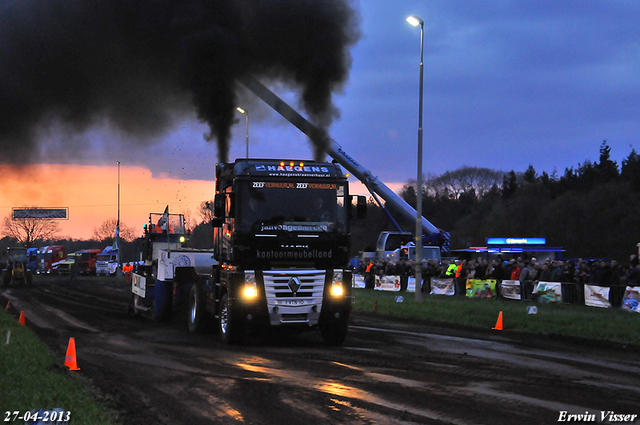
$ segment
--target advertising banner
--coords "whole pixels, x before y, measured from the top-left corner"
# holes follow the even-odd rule
[[[447,295],[451,295],[451,296],[455,295],[454,279],[447,279],[433,278],[431,281],[431,290],[430,294]]]
[[[137,295],[143,298],[146,298],[146,277],[139,275],[134,273],[132,276],[133,276],[132,287],[132,292]]]
[[[624,295],[622,304],[622,308],[627,310],[640,313],[640,287],[627,287]]]
[[[495,298],[496,294],[496,285],[497,281],[493,279],[489,280],[472,279],[468,279],[466,283],[466,296],[470,298]]]
[[[35,207],[31,208],[12,208],[12,220],[27,219],[68,219],[68,208],[46,208]]]
[[[522,299],[521,292],[521,288],[520,281],[516,280],[503,280],[501,283],[501,293],[502,297],[509,299],[514,299],[518,300]]]
[[[376,276],[375,285],[375,290],[392,291],[400,291],[400,276],[392,275],[385,275],[383,276]]]
[[[609,301],[609,294],[611,288],[584,284],[584,295],[585,305],[590,306],[606,308],[611,308],[611,304]]]
[[[547,303],[551,302],[553,303],[562,301],[562,297],[561,282],[538,282],[532,292],[538,294],[538,301],[542,303]]]

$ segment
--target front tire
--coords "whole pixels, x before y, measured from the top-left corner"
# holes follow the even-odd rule
[[[244,337],[244,327],[242,323],[237,320],[234,316],[230,307],[228,294],[225,293],[220,302],[219,321],[218,319],[220,337],[223,343],[228,344],[235,344],[241,342]]]

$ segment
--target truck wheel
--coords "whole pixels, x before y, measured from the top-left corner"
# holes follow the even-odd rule
[[[326,325],[321,328],[321,333],[323,340],[326,345],[333,346],[338,346],[342,344],[345,340],[348,328],[348,324],[347,321],[342,321],[337,323],[333,323],[329,325]]]
[[[229,306],[228,294],[225,293],[222,298],[220,303],[219,320],[218,322],[220,335],[222,342],[226,344],[232,344],[241,342],[244,336],[244,329],[242,324],[237,319],[233,317],[231,310]]]
[[[135,316],[140,316],[141,312],[141,311],[138,306],[139,296],[136,294],[132,294],[131,305],[131,310],[130,310],[134,317]]]
[[[189,301],[189,306],[188,327],[190,332],[200,332],[204,330],[204,323],[207,319],[204,296],[202,288],[197,284],[193,284],[190,292]]]

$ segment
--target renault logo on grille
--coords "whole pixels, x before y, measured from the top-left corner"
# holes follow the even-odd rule
[[[301,283],[298,277],[291,277],[288,282],[288,286],[292,292],[292,293],[296,294],[299,289],[300,289],[301,285]]]

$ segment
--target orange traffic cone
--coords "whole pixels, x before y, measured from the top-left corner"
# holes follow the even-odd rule
[[[24,326],[25,324],[26,326],[25,320],[25,316],[24,311],[21,311],[19,319],[19,324]]]
[[[5,311],[9,312],[10,311],[12,306],[11,304],[11,300],[9,300],[6,306]]]
[[[498,330],[503,330],[503,312],[501,311],[500,310],[496,324],[496,326],[491,329]]]
[[[71,370],[81,370],[77,367],[76,350],[75,345],[75,341],[72,336],[69,341],[68,347],[66,352],[65,365]]]

